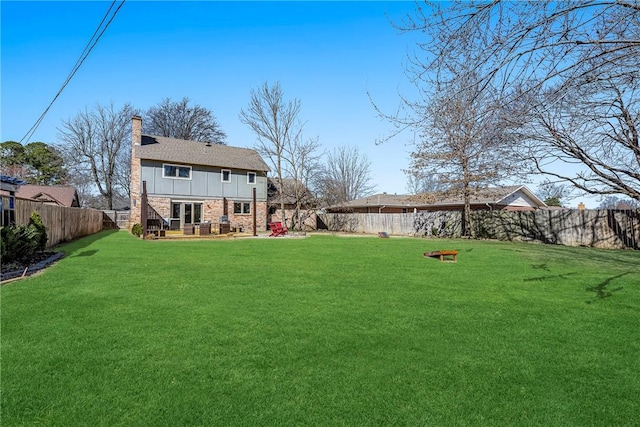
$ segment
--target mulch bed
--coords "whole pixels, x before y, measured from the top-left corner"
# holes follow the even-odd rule
[[[35,255],[28,264],[15,263],[2,263],[1,270],[0,281],[4,282],[7,281],[24,276],[28,276],[47,267],[64,256],[64,252],[42,252]]]

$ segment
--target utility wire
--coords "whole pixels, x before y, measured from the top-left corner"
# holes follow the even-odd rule
[[[109,19],[103,29],[102,27],[116,3],[116,0],[114,0],[107,11],[82,52],[71,71],[67,77],[50,103],[31,128],[27,132],[20,141],[20,143],[31,138],[54,103],[71,80],[97,43],[111,23],[120,9],[124,4],[126,0],[122,0]]]

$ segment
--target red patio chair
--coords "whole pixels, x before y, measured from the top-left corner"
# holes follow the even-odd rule
[[[271,231],[271,235],[270,233],[269,237],[274,237],[283,236],[287,234],[288,232],[288,228],[283,226],[281,222],[271,222],[269,224]]]

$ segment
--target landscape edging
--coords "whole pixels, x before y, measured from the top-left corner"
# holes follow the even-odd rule
[[[0,278],[0,282],[5,282],[12,279],[18,278],[22,276],[29,276],[47,267],[56,261],[60,259],[65,256],[65,252],[56,252],[50,257],[35,264],[29,266],[26,271],[26,273],[24,269],[7,272],[1,274]]]

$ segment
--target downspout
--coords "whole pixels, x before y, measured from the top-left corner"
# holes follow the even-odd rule
[[[493,209],[489,202],[484,203],[488,206],[490,211],[494,210]]]
[[[379,212],[377,213],[381,214],[383,209],[387,206],[385,205],[384,205],[379,208]]]

